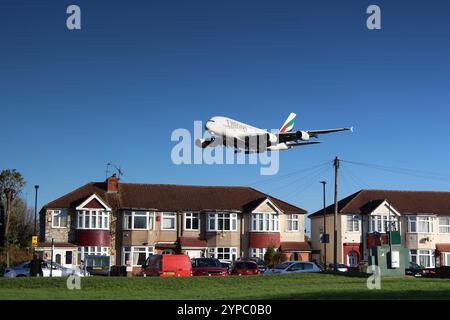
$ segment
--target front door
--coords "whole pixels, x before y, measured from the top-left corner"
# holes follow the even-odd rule
[[[53,252],[53,261],[63,266],[68,267],[73,267],[73,254],[72,250],[60,249],[54,249]]]
[[[356,267],[358,264],[358,256],[356,252],[354,251],[350,251],[348,254],[347,259],[347,263],[349,267]]]

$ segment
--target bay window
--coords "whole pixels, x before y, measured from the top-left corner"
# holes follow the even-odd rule
[[[199,230],[199,214],[197,213],[185,213],[184,216],[184,229],[187,230]]]
[[[299,231],[299,215],[297,214],[288,214],[286,218],[286,231],[291,232]]]
[[[123,228],[126,230],[153,230],[155,221],[155,213],[146,211],[124,211]]]
[[[123,247],[122,250],[122,265],[126,265],[127,261],[131,261],[132,266],[142,266],[147,258],[154,253],[154,247],[150,246],[132,246],[130,247]]]
[[[208,231],[236,231],[237,229],[237,214],[233,213],[209,213],[208,216]]]
[[[176,213],[162,213],[162,223],[161,230],[176,230]]]
[[[237,256],[237,248],[233,247],[227,247],[223,248],[219,247],[213,247],[208,249],[208,253],[210,258],[220,259],[225,260],[233,261],[236,260]]]
[[[369,232],[372,233],[376,232],[381,233],[386,233],[390,231],[393,231],[398,230],[398,221],[397,217],[391,216],[390,217],[385,215],[373,215],[369,217]]]
[[[426,268],[434,268],[435,264],[434,257],[434,251],[432,250],[410,250],[410,261],[415,263]]]
[[[439,217],[439,233],[447,234],[450,233],[450,217]]]
[[[255,232],[279,232],[279,214],[260,213],[256,213],[251,215],[251,231]],[[298,226],[298,216],[296,220],[291,218],[290,223],[291,221],[291,226]],[[290,230],[293,231],[295,230]]]
[[[109,249],[108,247],[94,246],[86,246],[84,247],[78,247],[78,261],[84,261],[86,256],[91,255],[108,255],[109,253]]]
[[[408,232],[411,233],[433,233],[432,222],[433,221],[432,217],[426,216],[409,216],[408,219]]]
[[[264,257],[267,249],[265,248],[251,248],[250,251],[250,257],[257,258],[264,260]]]
[[[102,210],[83,210],[77,212],[77,229],[98,229],[109,230],[109,212]]]

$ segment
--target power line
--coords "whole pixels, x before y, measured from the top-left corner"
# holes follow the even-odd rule
[[[288,173],[282,175],[278,175],[268,178],[260,180],[257,180],[246,184],[247,186],[256,185],[270,181],[276,180],[280,181],[286,178],[290,178],[300,173],[309,171],[320,167],[330,163],[330,161],[326,161],[326,162],[321,163],[310,167],[298,170]]]
[[[433,172],[429,171],[415,170],[395,167],[391,167],[387,166],[373,164],[342,160],[343,162],[355,165],[357,165],[369,168],[392,173],[410,176],[427,179],[448,182],[450,182],[450,174],[446,173]]]

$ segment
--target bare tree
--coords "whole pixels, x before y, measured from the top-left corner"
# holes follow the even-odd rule
[[[7,264],[9,267],[9,234],[10,220],[12,209],[13,203],[16,198],[21,192],[25,185],[25,181],[21,173],[13,169],[5,169],[0,174],[0,197],[4,205],[3,215],[2,219],[3,223],[3,239],[4,243],[2,245],[4,251],[6,251],[7,259]]]

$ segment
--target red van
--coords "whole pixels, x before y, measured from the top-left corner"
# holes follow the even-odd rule
[[[192,268],[189,256],[184,254],[168,254],[162,255],[159,254],[155,255],[150,255],[147,259],[142,267],[142,274],[146,276],[176,277],[185,276],[192,276]]]

